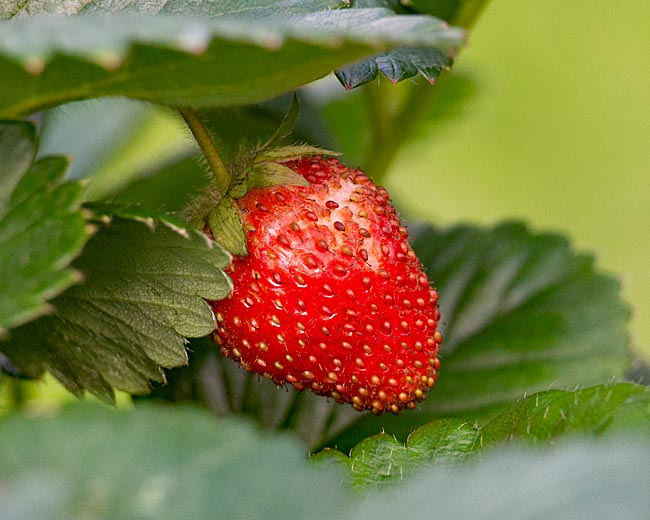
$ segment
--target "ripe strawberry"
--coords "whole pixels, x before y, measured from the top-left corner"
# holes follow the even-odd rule
[[[357,410],[369,409],[375,413],[413,408],[433,385],[440,365],[437,355],[443,337],[436,329],[438,320],[437,297],[407,240],[407,231],[401,224],[385,189],[376,187],[362,171],[348,168],[333,158],[311,157],[283,163],[309,181],[307,186],[283,185],[251,190],[235,202],[243,214],[248,256],[235,256],[230,268],[234,289],[231,297],[212,303],[218,325],[213,337],[224,355],[240,362],[245,369],[261,374],[279,385],[290,383],[298,390],[307,388],[341,402],[349,402]]]

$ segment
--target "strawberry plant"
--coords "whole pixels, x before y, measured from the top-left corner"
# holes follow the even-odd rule
[[[490,227],[417,220],[409,214],[409,201],[389,195],[401,179],[386,176],[401,151],[435,113],[451,119],[468,96],[452,70],[488,2],[477,0],[333,0],[9,1],[0,6],[0,400],[0,516],[10,518],[380,518],[435,513],[444,518],[609,518],[620,510],[625,518],[643,518],[650,508],[647,471],[650,455],[650,391],[643,385],[645,365],[634,357],[628,334],[629,307],[621,298],[619,281],[557,233],[535,231],[522,222],[503,222]],[[23,398],[45,379],[52,393],[60,386],[78,397],[95,396],[95,403],[72,403],[39,413]],[[430,176],[445,176],[432,163]]]

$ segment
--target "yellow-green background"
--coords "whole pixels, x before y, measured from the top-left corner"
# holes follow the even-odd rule
[[[602,268],[620,273],[626,297],[633,307],[632,336],[637,348],[650,360],[650,280],[647,257],[650,247],[650,1],[646,0],[583,0],[568,2],[533,0],[522,2],[493,0],[479,20],[452,73],[472,77],[478,89],[463,110],[462,115],[412,142],[398,155],[386,182],[397,199],[407,200],[414,214],[446,224],[461,221],[492,223],[505,218],[524,218],[537,230],[554,230],[569,234],[578,248],[596,253]]]

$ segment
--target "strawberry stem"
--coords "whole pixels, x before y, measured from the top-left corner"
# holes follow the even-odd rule
[[[231,175],[220,155],[214,141],[194,110],[188,107],[179,107],[178,110],[188,126],[197,142],[212,172],[216,188],[222,196],[226,194],[230,186]]]

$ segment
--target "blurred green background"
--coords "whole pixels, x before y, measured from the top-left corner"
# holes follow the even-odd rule
[[[534,229],[559,231],[570,236],[577,248],[596,253],[601,267],[621,274],[626,299],[634,306],[632,329],[634,345],[650,360],[650,277],[647,271],[650,242],[650,4],[647,0],[550,2],[542,0],[515,2],[493,0],[480,18],[451,74],[471,78],[475,92],[462,107],[462,113],[441,125],[429,125],[401,151],[392,166],[386,181],[394,197],[416,215],[444,225],[464,221],[490,223],[509,218],[526,219]]]

